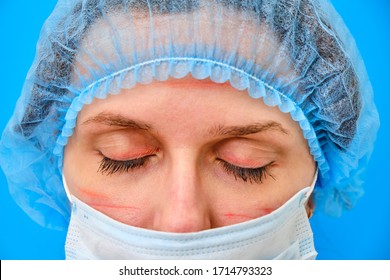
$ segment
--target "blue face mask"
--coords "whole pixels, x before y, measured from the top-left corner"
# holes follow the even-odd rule
[[[315,259],[317,253],[314,248],[313,237],[305,207],[307,201],[314,187],[316,179],[312,186],[302,189],[283,205],[272,213],[256,219],[230,226],[190,233],[174,233],[162,232],[129,226],[112,219],[87,205],[78,199],[72,196],[72,213],[65,246],[67,259]]]

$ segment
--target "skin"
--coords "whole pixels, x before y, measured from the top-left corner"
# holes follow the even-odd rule
[[[124,89],[117,95],[111,95],[102,100],[96,98],[90,105],[85,105],[79,114],[76,127],[64,151],[64,173],[70,193],[97,210],[125,224],[165,232],[193,232],[235,224],[267,215],[282,205],[297,192],[312,183],[316,166],[299,126],[288,114],[283,113],[276,107],[269,107],[260,100],[253,99],[244,91],[238,91],[227,84],[217,84],[207,80],[200,81],[187,77],[179,80],[155,81],[147,85],[138,85],[130,90]],[[245,179],[234,173],[235,166],[241,168],[258,168],[266,166],[263,176],[250,177],[247,171],[243,172]],[[105,158],[124,162],[136,168],[121,168],[115,173],[112,168],[115,164]]]

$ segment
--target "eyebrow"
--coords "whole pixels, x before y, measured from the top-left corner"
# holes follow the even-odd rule
[[[119,127],[137,129],[144,130],[148,131],[152,129],[152,126],[149,124],[129,119],[124,117],[120,115],[108,113],[99,113],[99,114],[88,119],[81,124],[83,125],[96,124],[100,124]]]
[[[247,125],[241,126],[224,126],[218,125],[213,127],[209,130],[209,134],[213,136],[230,136],[234,137],[243,136],[247,135],[254,134],[266,131],[275,131],[280,132],[289,136],[289,132],[279,123],[274,121],[268,121],[266,122],[259,122]]]
[[[266,131],[275,131],[283,133],[287,135],[289,134],[287,130],[279,123],[274,121],[268,121],[266,122],[259,122],[241,126],[230,126],[216,125],[212,127],[208,130],[208,134],[214,137],[223,136],[227,136],[236,137],[259,133]],[[103,112],[84,121],[81,125],[97,124],[101,124],[111,126],[121,127],[144,130],[148,131],[152,130],[152,125],[143,122],[132,120],[117,114],[105,113]]]

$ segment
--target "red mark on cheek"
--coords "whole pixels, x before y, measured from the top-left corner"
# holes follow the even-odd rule
[[[269,214],[275,210],[276,209],[270,208],[259,208],[254,211],[252,211],[256,213],[254,215],[250,215],[239,213],[226,213],[223,215],[224,217],[229,219],[230,220],[235,220],[246,221],[258,218],[266,215]]]
[[[82,196],[83,197],[95,199],[107,199],[109,198],[105,195],[100,193],[97,193],[93,191],[86,189],[78,188],[78,191]]]
[[[261,208],[257,209],[259,211],[259,215],[258,217],[264,216],[269,214],[273,212],[276,209],[270,208]]]
[[[236,218],[248,220],[256,218],[256,217],[251,216],[243,214],[231,213],[227,213],[223,215],[225,216],[223,217],[230,218]]]
[[[89,203],[89,205],[97,209],[102,209],[100,208],[106,209],[108,208],[113,209],[130,210],[135,211],[139,211],[140,209],[140,208],[132,206],[129,206],[112,203]]]
[[[94,208],[98,210],[107,209],[128,210],[134,211],[138,211],[141,209],[140,208],[132,206],[120,204],[118,203],[112,202],[112,198],[104,194],[98,193],[95,192],[87,189],[79,189],[79,192],[82,196],[85,203]]]

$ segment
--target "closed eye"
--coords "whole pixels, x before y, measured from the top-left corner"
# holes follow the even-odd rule
[[[129,170],[133,170],[141,167],[144,166],[150,157],[155,156],[153,155],[150,155],[146,156],[134,159],[121,161],[108,158],[108,157],[104,156],[100,163],[100,165],[98,171],[99,172],[103,174],[110,175],[117,173],[129,172]]]
[[[234,176],[236,180],[239,179],[243,180],[244,182],[257,183],[262,183],[265,178],[266,180],[266,176],[269,176],[275,180],[275,179],[269,172],[269,167],[274,164],[274,160],[266,165],[261,167],[251,168],[245,168],[234,165],[225,161],[221,159],[217,159],[222,165],[223,168],[227,174]]]

